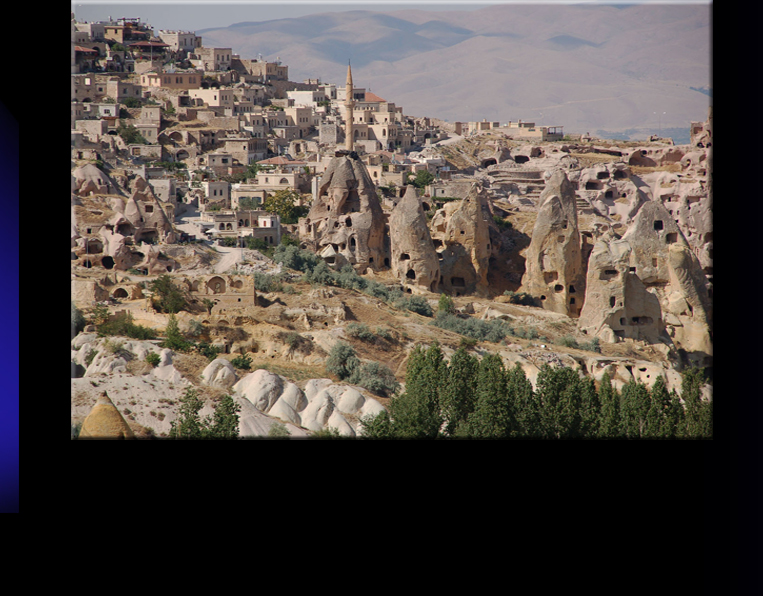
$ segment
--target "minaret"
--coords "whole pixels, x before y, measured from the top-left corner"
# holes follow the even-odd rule
[[[355,104],[353,97],[353,86],[350,62],[348,60],[348,68],[346,84],[345,115],[346,151],[353,151],[353,108]]]

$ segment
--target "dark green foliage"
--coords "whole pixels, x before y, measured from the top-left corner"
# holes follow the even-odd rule
[[[507,391],[505,370],[500,355],[496,354],[486,354],[480,362],[477,373],[476,400],[474,411],[469,416],[466,424],[460,426],[457,432],[457,436],[468,436],[472,438],[481,438],[500,439],[509,437],[515,425],[512,405]]]
[[[686,438],[712,438],[712,404],[701,400],[701,389],[706,384],[704,370],[696,367],[686,368],[682,373],[682,383],[681,396],[685,405],[685,419],[681,425],[680,434]]]
[[[509,297],[510,303],[514,304],[530,306],[539,306],[539,301],[529,293],[523,292],[520,293],[511,291],[505,291],[504,295]]]
[[[194,347],[194,343],[189,341],[181,334],[177,320],[174,314],[171,314],[165,331],[165,340],[161,343],[162,347],[171,349],[177,351],[186,352]]]
[[[601,405],[598,394],[596,390],[594,378],[589,377],[581,380],[581,395],[580,418],[580,424],[579,433],[581,437],[594,437],[598,435],[600,425]]]
[[[568,335],[559,339],[559,344],[566,347],[579,349],[579,345],[576,339],[572,335]]]
[[[440,296],[438,303],[438,312],[444,312],[450,314],[454,314],[456,309],[455,304],[452,298],[446,294],[442,293]]]
[[[439,393],[447,381],[447,365],[443,358],[442,352],[438,344],[434,343],[426,352],[418,344],[410,354],[406,374],[406,387],[404,393],[390,401],[389,408],[395,436],[406,438],[437,438],[443,420],[440,412]]]
[[[283,291],[283,274],[268,274],[260,272],[255,272],[253,274],[256,291],[264,293],[277,292]]]
[[[233,399],[230,395],[225,395],[217,405],[211,420],[206,422],[206,438],[234,440],[239,438],[239,418],[238,414],[241,410],[241,406],[235,403]]]
[[[146,355],[145,361],[151,365],[152,367],[156,367],[160,362],[161,361],[161,357],[155,352],[151,352]]]
[[[361,438],[372,439],[387,439],[393,437],[392,424],[388,412],[385,410],[374,416],[367,416],[360,419],[362,430]]]
[[[372,341],[376,338],[374,334],[365,323],[349,323],[346,327],[346,331],[349,336],[355,338],[359,339],[363,341]]]
[[[331,349],[325,365],[327,371],[342,380],[349,378],[355,370],[360,366],[360,362],[355,351],[350,345],[343,342],[337,342]]]
[[[498,343],[507,336],[511,334],[511,330],[507,322],[500,319],[484,320],[459,316],[442,311],[438,311],[432,324],[440,328],[446,329],[477,340]]]
[[[513,408],[514,425],[513,436],[520,437],[532,437],[540,434],[540,407],[531,383],[520,364],[516,363],[514,367],[506,371],[506,378],[507,392]]]
[[[113,319],[102,323],[98,326],[97,331],[99,336],[113,335],[124,336],[143,340],[150,339],[154,339],[156,335],[153,329],[139,325],[134,324],[132,315],[129,311],[119,315]]]
[[[433,312],[431,307],[426,299],[420,296],[411,296],[408,300],[406,306],[407,310],[414,312],[423,316],[432,317]]]
[[[498,215],[494,215],[493,218],[494,223],[496,224],[501,231],[512,228],[512,223],[508,220],[503,218]]]
[[[72,327],[71,337],[73,338],[79,333],[83,330],[87,323],[87,322],[83,314],[75,305],[73,301],[71,301],[71,329]]]
[[[415,178],[409,183],[419,189],[424,189],[424,187],[432,183],[435,179],[434,175],[426,170],[419,170],[416,174]]]
[[[440,402],[442,414],[446,424],[444,430],[445,434],[450,436],[454,435],[459,424],[466,421],[473,410],[476,402],[477,372],[479,365],[477,358],[469,354],[464,347],[460,347],[452,356],[448,368],[448,380],[440,393]]]
[[[299,218],[305,216],[309,211],[309,207],[305,206],[301,206],[297,204],[300,198],[300,194],[290,189],[282,189],[275,192],[264,200],[262,204],[262,209],[270,213],[278,214],[282,224],[296,224]]]
[[[639,438],[643,437],[646,429],[646,421],[650,403],[650,397],[648,388],[640,381],[630,380],[623,388],[621,392],[620,399],[621,428],[623,435],[627,438]]]
[[[197,390],[189,387],[179,401],[180,405],[177,419],[172,422],[169,437],[176,439],[237,439],[239,435],[238,429],[240,405],[236,404],[230,395],[225,395],[216,407],[212,416],[201,420],[199,413],[203,406],[203,402],[198,396]]]
[[[565,367],[554,367],[544,364],[539,372],[536,384],[536,392],[541,406],[540,415],[540,422],[541,436],[548,438],[576,438],[580,436],[580,410],[582,398],[582,385],[580,377],[575,370]]]
[[[117,129],[117,133],[127,145],[134,144],[149,144],[147,140],[143,137],[134,125],[120,125]]]
[[[301,249],[297,246],[284,244],[280,244],[274,251],[273,260],[292,270],[299,271],[306,273],[316,267],[319,262],[323,262],[322,259],[310,251]]]
[[[591,352],[601,353],[600,341],[598,337],[594,337],[588,342],[581,343],[578,347],[582,350],[593,351]]]
[[[250,370],[251,368],[252,361],[251,357],[245,354],[241,354],[234,358],[230,361],[233,366],[239,369],[244,370]]]
[[[196,344],[195,347],[196,351],[211,361],[217,358],[220,352],[220,348],[211,345],[206,342],[202,341]]]
[[[153,293],[152,301],[155,307],[161,312],[172,313],[176,313],[185,308],[187,304],[185,296],[182,290],[175,285],[169,275],[165,274],[160,276],[149,283],[149,288]]]
[[[599,390],[599,396],[601,407],[600,424],[598,434],[599,438],[615,438],[621,436],[620,407],[620,397],[617,391],[612,385],[609,373],[605,372],[600,383]]]
[[[388,397],[396,393],[399,388],[399,384],[395,378],[394,373],[387,367],[377,362],[372,361],[363,363],[356,367],[350,376],[347,380],[349,383],[363,387],[376,394],[383,397]]]
[[[261,238],[255,238],[250,236],[246,238],[246,244],[247,248],[251,250],[255,250],[264,251],[270,248],[270,245]]]

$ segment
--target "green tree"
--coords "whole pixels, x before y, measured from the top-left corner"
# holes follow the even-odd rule
[[[439,345],[436,341],[425,352],[418,344],[410,354],[406,374],[406,384],[405,391],[401,396],[392,398],[389,405],[394,431],[397,436],[408,438],[437,438],[443,420],[440,411],[440,401],[439,392],[447,381],[447,366]]]
[[[162,312],[171,313],[176,313],[187,307],[187,302],[183,291],[173,283],[172,279],[167,273],[150,282],[149,288],[153,293],[152,300],[154,307]]]
[[[426,170],[419,170],[416,174],[412,181],[410,181],[410,184],[419,189],[424,189],[425,187],[433,182],[435,178],[433,174]]]
[[[682,381],[681,396],[685,405],[685,419],[682,427],[682,436],[689,438],[698,438],[705,437],[709,438],[712,434],[712,406],[701,399],[701,391],[706,382],[703,368],[691,367],[682,371]]]
[[[549,438],[574,438],[579,437],[580,422],[581,388],[581,379],[576,371],[567,367],[558,367],[554,368],[544,363],[539,372],[536,383],[536,393],[541,404],[540,421],[542,436]]]
[[[360,362],[355,351],[349,344],[342,342],[337,342],[331,349],[325,365],[327,372],[336,376],[341,380],[348,379],[360,365]]]
[[[239,413],[241,409],[240,405],[236,403],[230,395],[225,395],[216,407],[213,415],[211,421],[207,422],[207,426],[205,434],[207,438],[222,439],[239,439]]]
[[[625,438],[639,438],[643,436],[646,428],[646,420],[650,402],[649,390],[641,381],[631,380],[623,387],[620,397],[621,428]]]
[[[451,297],[444,293],[440,295],[438,303],[438,312],[444,312],[450,314],[455,313],[455,303]]]
[[[188,351],[193,345],[193,343],[185,339],[185,338],[180,331],[178,322],[174,314],[171,314],[165,329],[165,340],[161,343],[162,347],[178,351]]]
[[[513,368],[507,370],[506,377],[507,392],[509,396],[514,419],[514,426],[512,435],[516,437],[531,437],[539,434],[540,422],[539,414],[540,410],[539,403],[536,399],[533,387],[520,364],[516,363]]]
[[[497,354],[486,354],[480,362],[477,373],[476,394],[476,401],[473,412],[468,418],[466,425],[462,425],[457,432],[457,436],[462,436],[466,433],[473,438],[509,438],[514,427],[512,405],[508,396],[505,371],[501,357]]]
[[[177,419],[172,421],[169,437],[176,439],[199,439],[204,438],[205,432],[205,427],[201,420],[199,413],[203,406],[203,402],[198,396],[198,392],[193,388],[189,387],[183,396],[179,399],[180,405]]]
[[[580,436],[586,438],[592,438],[598,436],[600,423],[601,407],[598,394],[596,390],[595,382],[593,378],[589,377],[580,381],[582,385],[581,398],[580,421]]]
[[[476,400],[477,372],[479,365],[477,358],[469,354],[464,347],[460,347],[452,356],[448,368],[448,381],[440,393],[440,402],[442,414],[445,421],[445,434],[450,436],[454,435],[459,424],[466,420],[474,409]]]
[[[609,373],[605,372],[601,380],[599,387],[599,397],[601,404],[601,414],[600,425],[598,435],[601,438],[615,438],[621,436],[620,407],[620,398],[618,392],[612,385]]]
[[[667,389],[665,378],[661,375],[656,379],[651,388],[650,393],[650,405],[646,417],[645,436],[651,438],[667,438],[671,436],[670,425],[668,420],[671,404],[670,394]]]
[[[263,202],[262,207],[265,211],[279,215],[281,223],[288,224],[293,224],[297,223],[299,218],[307,214],[309,208],[305,206],[301,206],[297,204],[300,198],[300,194],[294,190],[288,189],[282,189],[267,197]]]
[[[127,145],[136,144],[149,144],[147,140],[143,137],[134,125],[120,125],[117,129],[117,133]]]
[[[362,431],[360,437],[364,439],[386,439],[393,438],[393,430],[391,421],[388,412],[385,410],[374,416],[370,415],[360,419]]]

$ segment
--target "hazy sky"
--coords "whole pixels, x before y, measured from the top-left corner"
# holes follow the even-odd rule
[[[428,2],[401,0],[370,1],[357,0],[337,1],[283,0],[276,2],[205,0],[150,2],[138,0],[106,1],[87,1],[71,2],[72,9],[78,21],[97,21],[120,17],[139,18],[153,27],[157,32],[160,28],[192,31],[216,27],[225,27],[238,22],[261,21],[303,16],[314,13],[355,10],[368,10],[376,12],[387,12],[404,9],[461,10],[475,10],[492,4],[529,3],[520,1],[490,0],[483,2],[470,2],[443,0]],[[709,0],[674,0],[670,2],[659,0],[634,1],[598,0],[590,3],[605,4],[623,3],[710,4]],[[568,0],[548,0],[543,3],[581,3]]]

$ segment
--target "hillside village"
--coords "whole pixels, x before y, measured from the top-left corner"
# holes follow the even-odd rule
[[[361,419],[385,412],[397,388],[404,388],[408,358],[416,346],[439,345],[447,359],[461,346],[474,355],[498,354],[507,369],[518,364],[533,384],[545,364],[569,367],[599,384],[605,373],[618,390],[634,379],[651,386],[659,376],[680,395],[683,370],[696,366],[712,379],[712,112],[704,122],[690,122],[691,143],[677,146],[669,139],[620,142],[564,133],[562,123],[508,122],[445,122],[428,115],[406,115],[403,107],[354,83],[349,62],[346,81],[290,81],[288,65],[206,45],[194,32],[157,30],[136,18],[80,23],[71,15],[71,118],[72,436],[100,438],[168,437],[182,396],[192,387],[203,401],[202,415],[211,415],[227,394],[241,407],[238,432],[242,437],[362,435]],[[385,383],[364,383],[335,373],[326,363],[338,344],[351,346],[360,362],[388,371]],[[479,324],[511,329],[494,341],[456,326]],[[152,332],[143,337],[105,331],[123,322]],[[162,302],[169,281],[183,296],[179,309]],[[712,386],[702,387],[703,401],[711,402]]]

